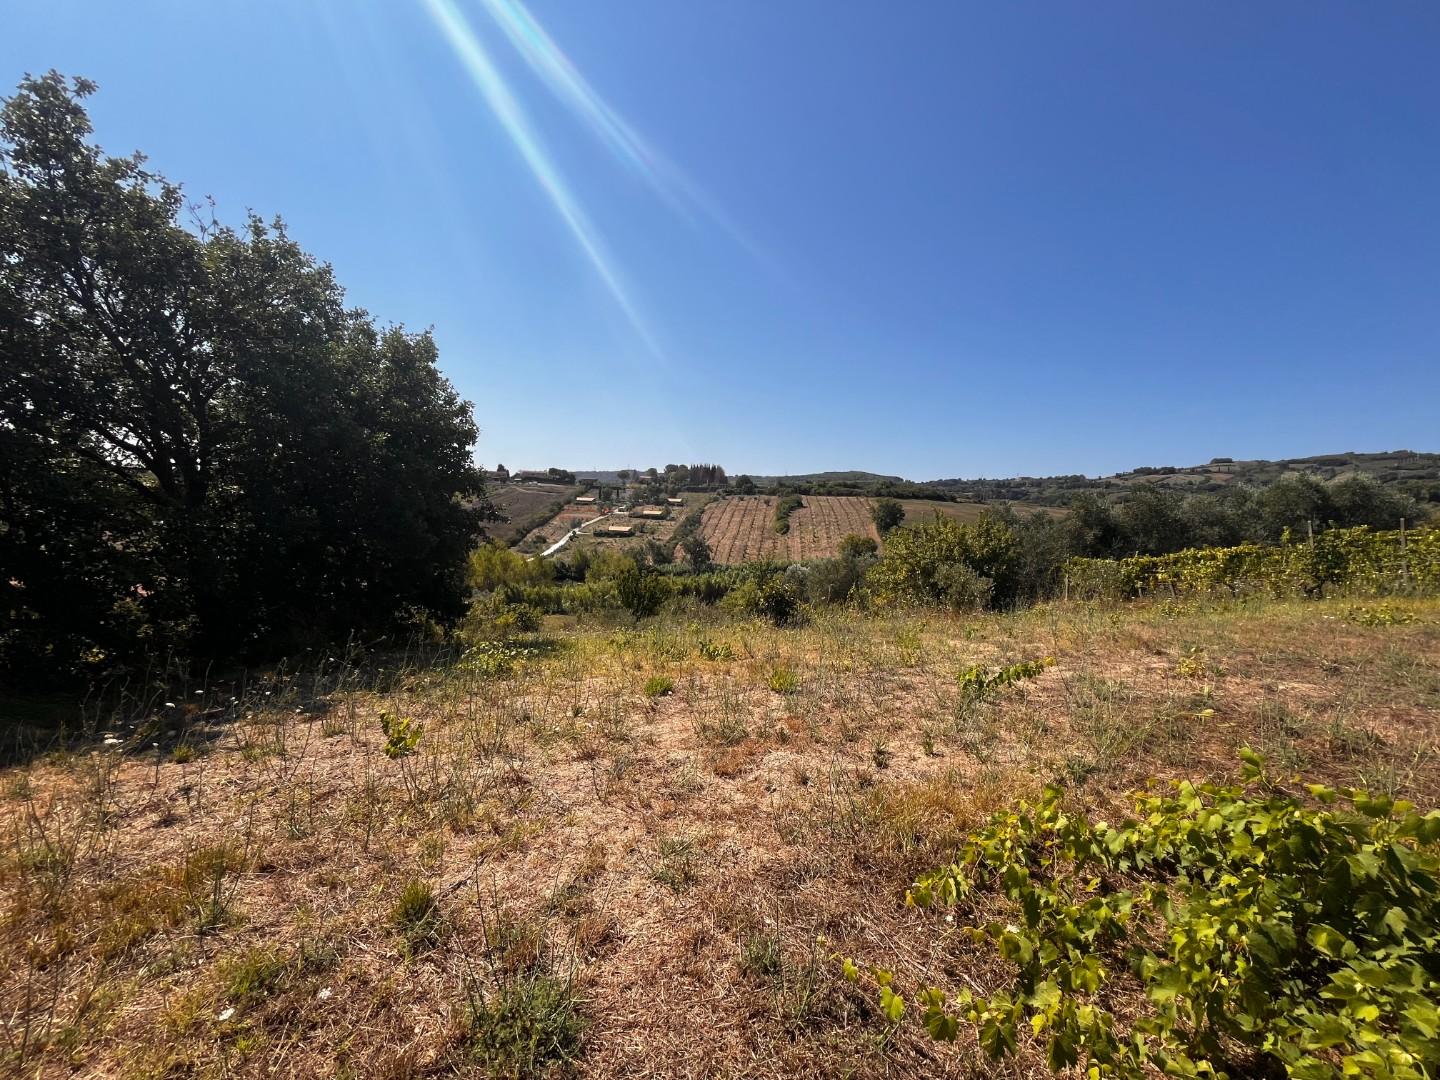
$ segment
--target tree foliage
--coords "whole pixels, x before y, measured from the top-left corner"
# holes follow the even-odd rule
[[[281,225],[250,217],[236,230],[188,209],[180,188],[147,168],[142,156],[106,157],[95,144],[83,101],[96,87],[52,73],[25,80],[0,113],[0,588],[5,589],[0,668],[60,676],[165,649],[216,657],[287,648],[351,633],[383,633],[414,610],[454,616],[463,604],[466,556],[488,512],[470,450],[477,435],[470,409],[437,370],[432,336],[378,327],[366,312],[346,307],[330,269],[301,250]]]
[[[963,607],[1008,604],[1014,599],[1019,581],[1019,546],[1016,533],[1007,522],[989,513],[973,523],[962,524],[950,518],[941,517],[890,531],[883,555],[868,574],[872,593],[879,602],[935,604]]]
[[[1402,519],[1414,526],[1422,512],[1411,497],[1364,474],[1350,474],[1325,482],[1309,474],[1287,474],[1265,488],[1234,487],[1220,492],[1188,495],[1153,485],[1141,485],[1117,500],[1107,501],[1092,493],[1081,493],[1070,501],[1070,522],[1077,554],[1103,558],[1166,554],[1188,548],[1276,542],[1288,532],[1299,535],[1360,526],[1394,530]]]
[[[883,498],[873,501],[871,508],[872,518],[880,534],[884,536],[903,522],[905,515],[904,507],[896,500],[888,498]]]

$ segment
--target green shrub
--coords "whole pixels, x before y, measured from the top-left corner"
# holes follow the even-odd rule
[[[804,584],[806,599],[812,604],[843,603],[857,596],[864,581],[866,573],[875,560],[873,555],[842,555],[836,558],[808,564]]]
[[[884,536],[901,524],[905,517],[904,506],[894,499],[883,498],[873,501],[871,508],[872,518],[880,534]]]
[[[964,524],[943,517],[893,530],[888,536],[884,554],[871,569],[867,578],[872,595],[880,603],[944,604],[959,607],[983,605],[1002,606],[1013,602],[1019,583],[1019,542],[1013,529],[997,516],[987,514],[974,523]]]
[[[382,750],[388,758],[397,759],[414,753],[423,732],[421,726],[407,718],[385,711],[380,715],[380,728],[386,740]]]
[[[799,621],[800,607],[800,599],[796,587],[783,576],[776,575],[767,579],[759,586],[755,600],[755,612],[777,627],[782,627]]]
[[[1039,660],[1019,662],[993,671],[976,664],[961,671],[957,677],[963,699],[972,702],[983,700],[1002,688],[1037,676],[1055,663],[1054,658],[1046,657]]]
[[[778,500],[775,510],[773,528],[776,533],[783,535],[789,532],[789,517],[795,510],[803,508],[804,502],[801,496],[792,494],[785,496]]]
[[[666,578],[659,574],[642,569],[632,562],[629,567],[623,568],[612,578],[620,604],[636,619],[648,617],[657,613],[672,593]]]
[[[468,1049],[485,1068],[487,1076],[517,1080],[545,1075],[551,1068],[570,1066],[581,1053],[583,1028],[578,999],[570,980],[536,972],[502,982],[490,995],[483,995],[472,989],[468,1021]]]
[[[528,559],[497,541],[492,541],[481,546],[470,554],[468,569],[468,584],[474,591],[484,593],[510,586],[526,585],[547,582],[553,579],[554,571],[550,563],[542,559]]]
[[[842,538],[836,553],[842,558],[856,559],[874,555],[878,552],[878,544],[872,537],[850,534]]]
[[[1352,606],[1346,613],[1347,620],[1358,625],[1373,627],[1410,624],[1418,621],[1414,613],[1394,606],[1388,603],[1380,603],[1372,606],[1360,605]]]
[[[982,1046],[996,1058],[1015,1053],[1023,1030],[1045,1038],[1051,1068],[1089,1067],[1090,1075],[1256,1076],[1426,1078],[1440,1070],[1440,814],[1361,791],[1309,785],[1307,799],[1267,778],[1260,757],[1247,749],[1241,785],[1173,783],[1171,793],[1135,795],[1137,817],[1114,826],[1063,810],[1061,791],[1050,787],[1039,805],[1001,813],[963,845],[954,863],[918,879],[906,901],[923,908],[956,904],[978,891],[1002,893],[1012,909],[971,932],[1015,967],[1014,987],[983,999],[964,989],[951,1000],[934,987],[918,995],[925,1025],[937,1039],[955,1039],[962,1019],[976,1027]],[[905,1009],[890,972],[879,971],[883,1007],[896,1019]],[[1121,995],[1131,1003],[1123,1023],[1106,1006]],[[847,960],[846,977],[858,978],[858,969]]]
[[[699,643],[699,653],[703,659],[714,661],[731,661],[736,657],[733,647],[728,642],[718,642],[703,638]]]
[[[1185,549],[1170,554],[1119,559],[1070,558],[1063,571],[1070,595],[1080,598],[1105,597],[1120,598],[1164,591],[1172,595],[1224,591],[1232,595],[1258,591],[1275,595],[1322,595],[1328,586],[1373,594],[1394,591],[1434,592],[1440,589],[1440,529],[1380,532],[1361,527],[1329,530],[1307,541],[1260,544]]]
[[[484,679],[498,679],[512,674],[525,654],[519,644],[496,641],[482,641],[468,648],[457,663],[461,670]]]
[[[667,696],[673,692],[674,683],[672,678],[667,676],[653,676],[644,684],[644,692],[645,696],[652,699],[662,696]]]

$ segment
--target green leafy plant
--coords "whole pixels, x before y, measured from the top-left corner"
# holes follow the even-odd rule
[[[1037,676],[1056,663],[1052,657],[1046,657],[1036,660],[1024,661],[992,670],[979,665],[974,665],[961,671],[957,678],[964,699],[973,702],[984,700],[1003,688]]]
[[[1048,787],[1040,803],[999,814],[963,844],[954,863],[919,878],[906,901],[922,908],[960,904],[977,891],[1003,893],[1013,912],[970,930],[1015,967],[1014,987],[986,998],[927,987],[916,998],[931,1036],[953,1041],[963,1021],[976,1027],[981,1045],[995,1058],[1015,1053],[1025,1031],[1044,1038],[1051,1068],[1085,1067],[1089,1076],[1247,1076],[1284,1074],[1304,1080],[1346,1076],[1415,1080],[1436,1076],[1440,1060],[1440,812],[1356,790],[1310,785],[1302,795],[1279,786],[1266,775],[1260,756],[1246,749],[1240,784],[1173,783],[1170,792],[1136,794],[1136,818],[1115,826],[1064,810],[1060,790]],[[894,1019],[905,1010],[890,972],[878,971],[882,1008]],[[1133,1005],[1123,1022],[1106,1006],[1128,990]],[[847,960],[844,974],[855,981],[861,971]]]
[[[465,651],[458,664],[461,670],[483,679],[500,679],[513,673],[524,655],[524,651],[517,643],[501,641],[480,641]]]
[[[1375,605],[1355,605],[1348,609],[1345,616],[1348,621],[1360,625],[1374,627],[1411,624],[1417,621],[1414,613],[1383,602]]]
[[[1308,541],[1184,549],[1170,554],[1113,559],[1071,558],[1063,568],[1069,595],[1080,598],[1137,596],[1156,593],[1174,596],[1220,592],[1236,595],[1258,592],[1279,596],[1301,594],[1319,597],[1329,587],[1376,593],[1396,590],[1432,592],[1440,588],[1440,530],[1428,529],[1408,533],[1376,531],[1363,527],[1327,530]]]
[[[708,639],[702,639],[699,644],[699,652],[703,659],[714,661],[732,661],[735,657],[735,653],[733,648],[729,643],[712,641]]]
[[[386,711],[381,713],[380,722],[381,731],[386,740],[382,750],[390,759],[398,759],[414,753],[423,732],[422,727],[410,719]]]
[[[1177,661],[1176,674],[1182,677],[1196,679],[1203,678],[1209,671],[1209,666],[1204,651],[1197,648],[1191,648]]]
[[[653,676],[647,680],[644,686],[644,693],[646,697],[652,699],[669,695],[673,692],[674,682],[672,678],[667,676]]]

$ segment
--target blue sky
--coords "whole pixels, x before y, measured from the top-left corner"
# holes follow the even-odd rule
[[[305,247],[333,264],[352,301],[384,320],[435,329],[445,371],[476,407],[484,464],[617,468],[703,459],[754,473],[860,468],[921,478],[1082,472],[1355,449],[1440,449],[1440,6],[1432,3],[846,3],[839,0],[533,0],[527,8],[506,0],[8,0],[0,42],[0,83],[53,67],[101,83],[91,105],[100,143],[113,153],[142,148],[161,172],[219,201],[222,217],[281,214]]]

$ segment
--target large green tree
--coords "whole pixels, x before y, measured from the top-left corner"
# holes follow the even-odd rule
[[[287,649],[352,633],[383,634],[414,611],[453,616],[463,601],[465,559],[490,511],[471,452],[477,434],[471,410],[437,369],[433,337],[378,327],[366,312],[348,307],[330,269],[301,250],[278,221],[228,229],[187,203],[179,187],[148,169],[142,156],[108,157],[95,145],[83,100],[95,86],[53,74],[26,79],[0,112],[0,591],[0,670],[63,674],[168,648],[213,658]]]

